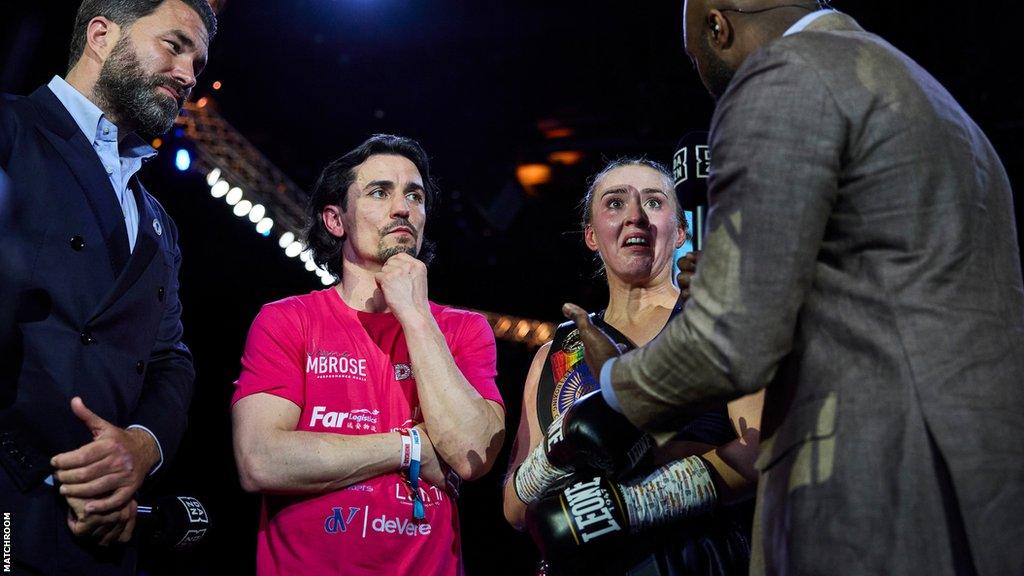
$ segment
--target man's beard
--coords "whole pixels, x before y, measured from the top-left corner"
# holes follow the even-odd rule
[[[728,87],[735,73],[724,61],[714,53],[706,39],[700,43],[700,59],[705,62],[705,73],[702,78],[706,88],[709,92],[714,100],[719,100]]]
[[[148,136],[164,134],[171,129],[180,110],[180,101],[157,92],[157,87],[166,86],[176,93],[182,94],[182,86],[173,80],[156,75],[148,76],[139,61],[128,37],[124,36],[117,43],[102,68],[94,90],[106,109],[117,122],[129,125],[136,131]]]
[[[377,260],[382,264],[392,257],[400,253],[406,253],[413,257],[417,257],[418,251],[416,244],[418,236],[418,232],[408,219],[398,218],[390,224],[379,231],[381,237],[378,245],[377,254]],[[412,242],[408,244],[401,244],[389,246],[384,245],[387,234],[399,227],[406,227],[412,231]]]

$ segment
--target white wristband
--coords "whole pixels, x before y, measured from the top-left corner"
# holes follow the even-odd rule
[[[401,432],[400,437],[402,442],[402,446],[400,470],[406,470],[409,468],[412,458],[412,442],[410,436]]]

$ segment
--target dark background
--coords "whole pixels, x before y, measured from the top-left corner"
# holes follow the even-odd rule
[[[439,244],[430,278],[432,299],[451,304],[557,322],[563,300],[598,308],[607,295],[581,242],[576,207],[588,176],[597,171],[605,158],[642,154],[667,163],[681,134],[708,126],[713,106],[682,50],[680,1],[493,0],[484,2],[372,0],[229,0],[220,14],[221,33],[211,48],[210,63],[194,96],[212,95],[221,114],[302,188],[309,190],[323,165],[376,132],[398,133],[418,139],[430,154],[445,200],[435,210],[426,234]],[[206,503],[217,525],[206,544],[194,551],[172,556],[144,550],[143,566],[152,574],[252,573],[259,500],[239,489],[230,443],[229,401],[247,328],[262,303],[320,288],[319,280],[281,252],[274,237],[263,238],[210,197],[202,173],[181,173],[172,168],[171,136],[160,158],[145,169],[144,181],[174,217],[182,233],[184,324],[198,373],[188,435],[158,492],[196,495]],[[1010,49],[1019,33],[1005,3],[925,3],[834,1],[834,5],[909,54],[934,74],[987,132],[1019,190],[1024,166],[1024,103],[1020,67]],[[77,2],[0,1],[0,92],[27,93],[65,70],[69,35]],[[505,471],[503,458],[490,475],[464,488],[460,506],[465,563],[469,575],[528,574],[536,557],[527,539],[509,528],[501,518],[500,485]],[[499,340],[499,385],[508,406],[509,445],[519,418],[521,388],[533,349]],[[554,165],[550,183],[526,190],[516,181],[516,165],[548,161],[550,153],[569,150],[583,154],[576,165]],[[216,79],[224,84],[219,92],[209,88]]]

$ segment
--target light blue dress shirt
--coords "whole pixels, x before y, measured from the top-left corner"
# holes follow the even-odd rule
[[[69,113],[93,146],[110,180],[112,188],[124,215],[128,238],[129,249],[133,252],[137,237],[140,217],[135,197],[129,188],[131,177],[141,169],[143,163],[155,157],[158,152],[134,133],[127,134],[122,142],[118,143],[118,129],[96,105],[59,76],[54,76],[48,86]],[[159,453],[159,460],[149,474],[155,473],[163,463],[163,453],[159,441],[153,432],[144,426],[136,424],[126,427],[143,429],[153,437]],[[52,476],[45,479],[48,484],[53,484]]]
[[[139,228],[139,212],[134,195],[129,188],[130,179],[142,166],[144,162],[156,156],[158,152],[135,134],[131,133],[125,136],[122,142],[118,143],[118,129],[103,113],[97,106],[59,76],[54,76],[48,86],[68,111],[94,148],[109,178],[116,197],[122,209],[126,226],[130,251],[134,250]]]
[[[623,409],[616,396],[611,384],[611,373],[616,357],[606,361],[601,368],[599,374],[600,387],[602,396],[608,405],[615,410],[621,413]],[[790,27],[782,36],[788,36],[802,31],[813,22],[824,15],[834,12],[832,9],[819,9],[804,16]]]

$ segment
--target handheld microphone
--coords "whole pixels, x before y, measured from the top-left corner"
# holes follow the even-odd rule
[[[137,510],[135,537],[137,541],[154,545],[160,548],[182,550],[193,547],[205,538],[211,526],[210,518],[204,506],[197,499],[187,496],[165,496],[158,499],[150,506],[138,505]]]
[[[673,169],[674,187],[681,207],[685,210],[693,213],[693,221],[692,240],[694,249],[698,251],[703,250],[705,235],[705,223],[707,208],[707,184],[710,166],[710,150],[708,144],[708,132],[694,131],[686,134],[678,143],[673,159]]]

